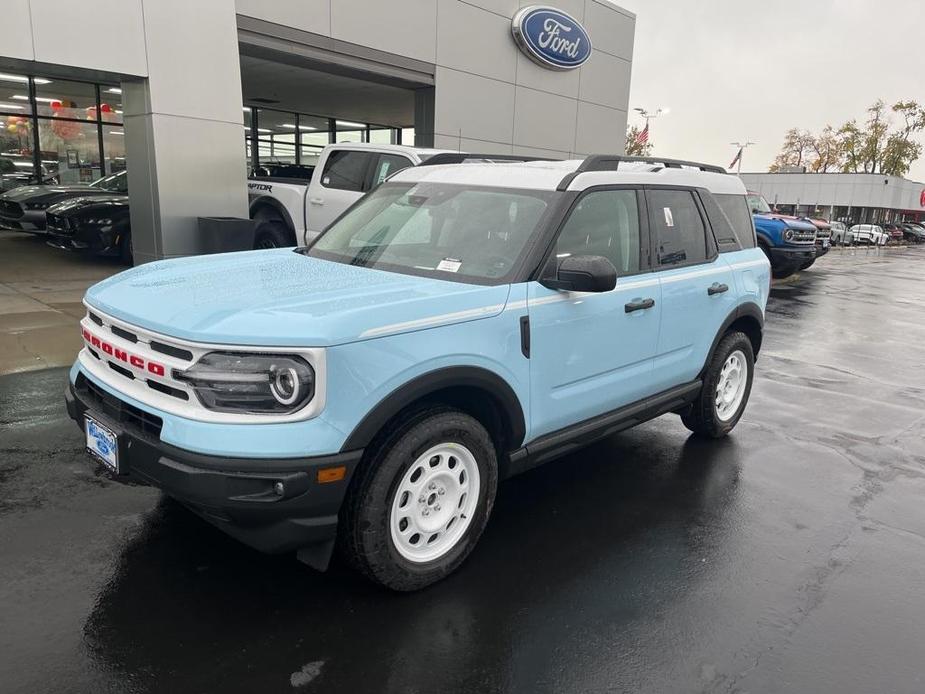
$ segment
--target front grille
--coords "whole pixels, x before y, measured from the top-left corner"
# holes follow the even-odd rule
[[[12,219],[16,219],[22,216],[24,212],[20,204],[10,201],[4,200],[0,200],[0,215]]]
[[[51,231],[61,234],[71,234],[74,230],[71,228],[69,220],[66,218],[55,215],[46,213],[46,228]]]
[[[794,230],[792,239],[791,240],[796,243],[811,243],[815,241],[816,235],[816,231],[804,231]]]
[[[75,388],[92,408],[109,418],[121,424],[133,433],[155,438],[159,438],[163,425],[163,420],[159,417],[148,413],[121,400],[99,387],[79,372],[75,384]]]

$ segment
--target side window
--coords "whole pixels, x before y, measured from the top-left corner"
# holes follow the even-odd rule
[[[380,154],[374,175],[372,181],[372,187],[377,186],[390,175],[405,168],[412,166],[412,162],[404,156],[392,154]]]
[[[636,190],[603,190],[590,192],[582,197],[571,213],[557,240],[556,257],[561,258],[571,255],[600,255],[611,261],[621,275],[638,272],[640,268],[640,229]]]
[[[648,194],[650,217],[650,226],[656,241],[656,264],[662,268],[674,265],[705,262],[707,255],[705,226],[691,192],[678,190],[651,190]]]
[[[713,197],[729,222],[741,248],[752,248],[756,246],[756,239],[752,216],[745,196],[732,194],[718,194]]]
[[[322,174],[321,183],[324,187],[357,192],[365,191],[366,176],[369,165],[375,155],[374,153],[351,150],[333,150],[327,158]]]

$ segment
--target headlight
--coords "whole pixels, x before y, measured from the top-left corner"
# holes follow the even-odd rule
[[[112,218],[95,218],[91,217],[84,220],[83,219],[83,223],[96,226],[107,226],[112,224]]]
[[[790,241],[794,238],[794,233],[792,229],[788,229],[784,231],[783,237],[786,241]]]
[[[314,397],[315,373],[311,366],[300,357],[295,355],[253,354],[225,352],[212,352],[204,356],[190,369],[183,371],[174,371],[175,379],[191,384],[202,405],[208,409],[221,412],[263,414],[290,414],[304,407]]]
[[[43,210],[49,207],[50,203],[46,202],[33,202],[31,203],[26,203],[25,205],[26,209],[35,210]]]

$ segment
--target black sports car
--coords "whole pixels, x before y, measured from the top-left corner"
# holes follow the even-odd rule
[[[116,256],[129,266],[133,263],[128,195],[111,195],[70,199],[48,208],[46,213],[48,240],[49,245],[70,250],[86,251],[97,255]]]
[[[80,197],[95,196],[110,196],[116,193],[127,194],[127,175],[125,170],[99,179],[89,184],[81,185],[30,185],[16,188],[0,195],[0,227],[21,231],[36,233],[44,233],[46,209],[64,200]]]

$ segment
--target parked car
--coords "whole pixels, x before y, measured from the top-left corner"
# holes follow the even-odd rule
[[[825,255],[829,252],[831,246],[832,228],[830,223],[826,219],[808,217],[804,217],[803,220],[812,223],[816,228],[816,239],[815,244],[816,252],[814,260],[805,264],[799,269],[806,269],[812,265],[817,259]]]
[[[871,245],[884,246],[888,241],[890,237],[879,225],[867,224],[859,224],[851,227],[847,232],[846,238],[848,244],[862,243]]]
[[[115,256],[128,265],[132,265],[133,258],[130,223],[129,198],[126,193],[104,196],[74,198],[54,205],[46,211],[46,226],[49,245],[67,250],[82,251],[101,256]]]
[[[125,170],[101,178],[89,184],[61,185],[33,185],[20,187],[0,195],[0,226],[9,229],[33,233],[45,233],[45,215],[48,208],[55,204],[71,198],[97,196],[108,196],[127,193],[127,174]]]
[[[759,246],[766,254],[771,264],[773,278],[779,279],[787,277],[802,269],[812,265],[816,257],[816,244],[817,230],[814,224],[791,216],[774,213],[763,196],[757,193],[749,192],[746,199],[752,212]]]
[[[757,246],[741,180],[709,165],[598,155],[577,161],[408,167],[372,191],[308,246],[167,260],[126,271],[90,288],[81,329],[84,345],[70,374],[66,403],[96,461],[117,481],[140,481],[160,488],[236,538],[265,552],[292,552],[309,565],[325,569],[336,541],[351,563],[373,580],[395,590],[416,590],[447,576],[469,555],[488,521],[500,480],[645,420],[670,412],[700,436],[720,438],[732,431],[747,405],[771,281],[769,263]]]
[[[36,180],[34,164],[32,157],[20,154],[2,153],[0,157],[0,193],[28,185]],[[44,164],[41,164],[42,185],[54,185],[58,183],[57,172],[57,167]]]
[[[888,236],[890,241],[899,242],[903,240],[904,234],[904,230],[899,224],[891,223],[886,223],[881,225],[882,229]]]
[[[902,224],[905,240],[917,243],[925,242],[925,228],[920,224],[907,222]]]
[[[844,244],[847,228],[844,223],[837,221],[831,221],[830,223],[831,231],[830,244],[835,245]]]
[[[399,145],[362,143],[340,143],[326,146],[320,154],[317,165],[311,170],[310,179],[257,176],[248,181],[250,217],[256,221],[255,248],[285,247],[309,242],[360,198],[397,171],[426,162],[439,161],[444,163],[469,161],[474,159],[498,161],[525,161],[533,158],[508,155],[466,154],[444,150],[428,149]]]

